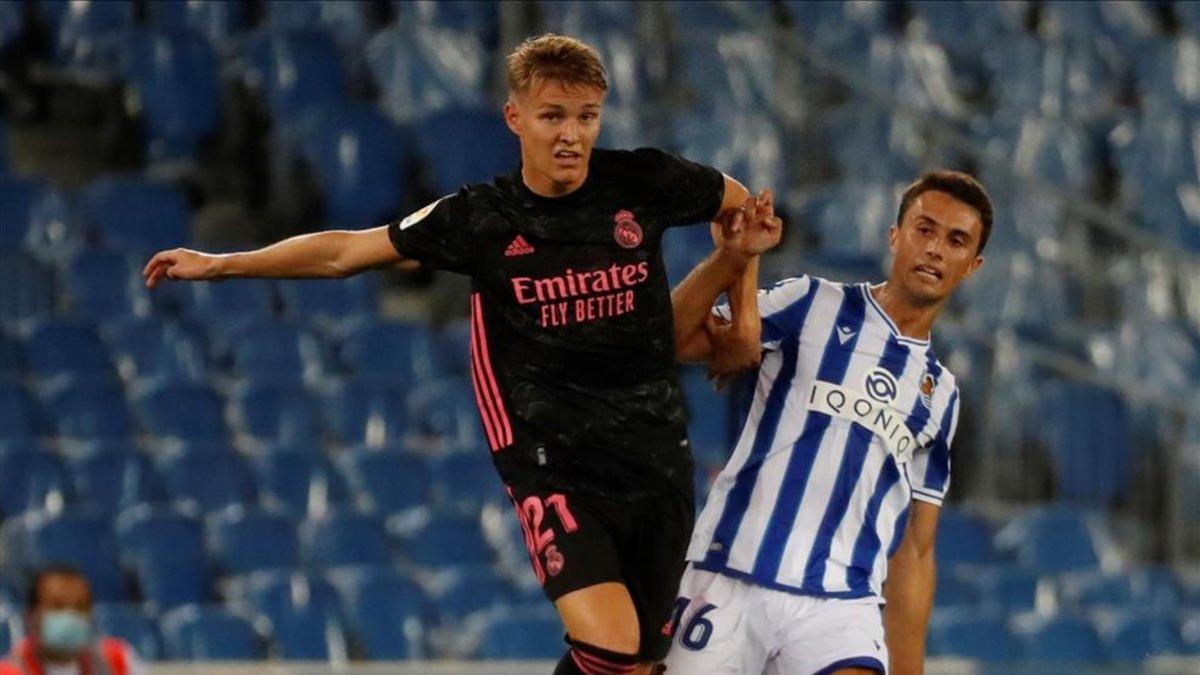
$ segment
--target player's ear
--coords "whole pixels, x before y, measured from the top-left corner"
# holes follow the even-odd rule
[[[980,255],[974,258],[969,265],[963,277],[964,280],[971,278],[977,270],[981,267],[984,262],[984,257]]]
[[[900,233],[900,226],[897,224],[893,224],[889,230],[889,248],[891,255],[896,255]]]
[[[511,95],[503,106],[503,116],[506,124],[511,131],[518,136],[522,136],[520,111],[517,104]]]

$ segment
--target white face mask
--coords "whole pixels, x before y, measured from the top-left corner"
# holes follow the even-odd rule
[[[86,647],[91,638],[91,622],[85,614],[72,610],[44,611],[41,617],[39,635],[42,646],[52,651],[67,654],[79,653]]]

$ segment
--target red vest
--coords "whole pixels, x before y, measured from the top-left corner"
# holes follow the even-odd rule
[[[103,659],[110,675],[129,675],[129,659],[127,655],[132,648],[120,640],[112,638],[101,638],[97,643],[83,653],[79,661],[81,675],[96,675],[98,670],[93,663],[93,654],[99,654]],[[42,665],[38,662],[32,639],[26,638],[16,644],[6,659],[0,662],[0,675],[43,675]]]

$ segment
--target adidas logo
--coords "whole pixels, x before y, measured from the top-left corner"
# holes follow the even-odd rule
[[[534,253],[535,249],[521,235],[517,235],[515,239],[509,244],[504,253],[505,257],[515,257]]]

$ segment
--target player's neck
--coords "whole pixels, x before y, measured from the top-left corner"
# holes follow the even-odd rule
[[[554,181],[544,174],[530,168],[524,163],[521,169],[522,181],[527,189],[539,197],[550,198],[557,198],[566,196],[580,189],[586,181],[587,173],[585,169],[582,179],[577,182],[571,183],[561,183]]]
[[[869,287],[869,291],[879,306],[892,321],[903,336],[919,340],[929,340],[933,325],[945,304],[945,300],[931,303],[924,303],[917,301],[895,284],[886,282],[877,286]]]

